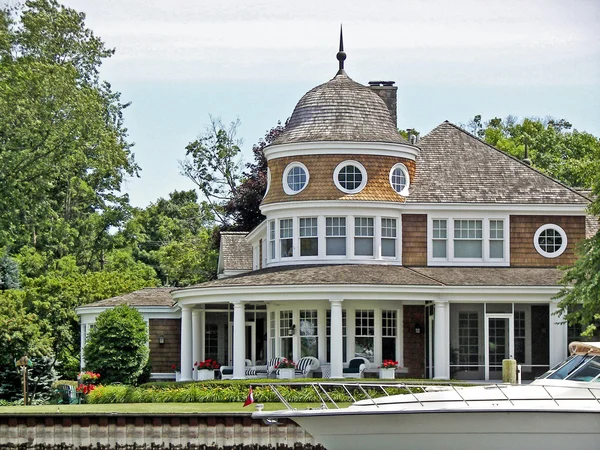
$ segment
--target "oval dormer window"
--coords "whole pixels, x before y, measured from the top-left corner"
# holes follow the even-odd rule
[[[409,177],[408,171],[405,165],[401,163],[398,163],[393,166],[390,172],[389,178],[391,186],[399,195],[407,196],[410,182]]]
[[[307,186],[309,179],[309,173],[305,165],[299,162],[292,162],[285,168],[283,175],[283,185],[285,193],[289,195],[294,195],[302,191]]]
[[[344,193],[353,194],[360,192],[365,186],[367,182],[367,173],[363,165],[356,161],[344,161],[338,165],[334,171],[334,182],[337,188]]]
[[[270,168],[267,168],[267,182],[265,192],[263,196],[264,199],[267,195],[269,191],[271,184],[271,173]]]
[[[564,230],[560,226],[553,224],[547,224],[539,227],[534,236],[534,246],[539,254],[547,258],[554,258],[560,256],[565,250],[567,246],[567,236]]]

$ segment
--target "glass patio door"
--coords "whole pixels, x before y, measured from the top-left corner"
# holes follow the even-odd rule
[[[505,359],[512,359],[514,354],[514,335],[513,314],[486,314],[485,339],[486,344],[485,353],[485,380],[502,380],[502,361]]]

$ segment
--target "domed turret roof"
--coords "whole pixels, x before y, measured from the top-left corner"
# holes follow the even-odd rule
[[[285,129],[272,145],[303,142],[337,141],[407,143],[405,139],[399,134],[385,103],[376,93],[369,88],[350,79],[342,69],[333,79],[312,89],[303,96],[296,106]]]

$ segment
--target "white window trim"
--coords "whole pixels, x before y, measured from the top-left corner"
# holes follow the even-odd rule
[[[270,168],[267,168],[267,184],[264,196],[262,197],[264,198],[266,197],[268,193],[271,186],[271,173]]]
[[[310,179],[310,175],[308,170],[304,164],[300,162],[290,162],[286,167],[283,173],[282,182],[283,187],[284,191],[287,195],[295,195],[303,191],[308,185]],[[292,189],[288,184],[287,179],[289,172],[296,167],[303,169],[306,175],[306,181],[303,187],[296,191]]]
[[[380,249],[381,245],[380,241],[381,237],[380,229],[381,225],[380,216],[358,215],[354,216],[347,216],[352,217],[351,230],[352,240],[351,245],[352,249],[351,255],[351,259],[376,259],[380,254]],[[356,226],[355,219],[373,219],[373,236],[356,236]],[[362,238],[371,239],[373,250],[371,255],[357,255],[355,247],[355,238]],[[348,234],[348,227],[347,232]]]
[[[553,224],[545,224],[538,228],[534,235],[534,239],[533,243],[536,250],[539,254],[546,258],[554,258],[558,257],[563,254],[566,249],[568,243],[567,238],[566,232],[559,225]],[[547,252],[542,249],[539,244],[539,238],[541,233],[549,229],[553,229],[557,231],[560,235],[562,239],[562,243],[560,248],[556,252],[552,253]]]
[[[389,173],[389,179],[390,185],[395,192],[400,195],[404,196],[408,196],[409,192],[410,182],[410,178],[408,170],[403,163],[396,163],[391,169]],[[393,173],[396,169],[400,169],[404,173],[406,181],[406,185],[401,191],[397,191],[394,187],[392,181],[392,177]]]
[[[489,266],[506,267],[510,265],[510,228],[509,215],[495,215],[475,216],[457,213],[459,214],[446,214],[442,215],[432,214],[428,214],[427,229],[427,264],[431,266],[442,266],[446,265],[461,266]],[[482,220],[482,258],[454,258],[454,220]],[[489,220],[502,220],[504,223],[504,229],[503,258],[491,258],[489,248]],[[433,258],[433,220],[446,220],[447,225],[446,252],[446,258]]]
[[[282,261],[291,260],[295,257],[296,253],[297,243],[297,220],[292,217],[283,217],[278,219],[276,223],[277,250],[276,257],[277,259]],[[282,242],[281,233],[281,220],[292,220],[292,238],[291,236],[292,243],[292,255],[288,256],[281,256],[281,240]],[[283,239],[291,239],[287,237]]]
[[[347,160],[338,164],[335,169],[333,176],[333,180],[337,188],[342,192],[349,194],[355,194],[361,192],[367,184],[367,172],[364,166],[360,163],[356,161],[352,160]],[[339,173],[341,169],[349,165],[353,165],[357,167],[360,171],[362,175],[362,180],[360,185],[355,189],[351,190],[343,188],[339,182],[338,177]]]

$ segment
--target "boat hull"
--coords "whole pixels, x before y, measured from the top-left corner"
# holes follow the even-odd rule
[[[326,421],[320,414],[290,416],[328,450],[366,449],[464,449],[514,450],[551,449],[600,449],[600,412],[572,412],[563,411],[460,411],[402,412],[327,415]]]

